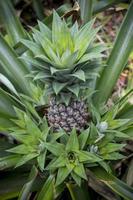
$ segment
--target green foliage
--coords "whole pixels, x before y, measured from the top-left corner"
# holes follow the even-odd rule
[[[9,43],[13,46],[19,42],[21,38],[26,38],[27,36],[26,32],[23,27],[21,23],[16,15],[15,11],[12,4],[12,1],[8,0],[4,1],[0,1],[0,18],[3,23],[4,23],[6,30],[8,34],[9,39]]]
[[[99,162],[101,159],[97,156],[93,154],[88,152],[81,149],[82,145],[80,148],[79,142],[76,131],[74,128],[73,130],[69,137],[68,138],[66,143],[64,144],[59,143],[51,144],[47,144],[45,145],[48,150],[56,157],[52,159],[52,160],[47,167],[47,169],[52,170],[58,170],[56,181],[56,185],[60,185],[71,173],[71,175],[75,182],[79,185],[81,184],[81,178],[85,179],[86,180],[87,179],[84,167],[84,164],[87,163]],[[83,140],[86,140],[86,135],[85,134],[81,134],[80,138],[83,137],[81,138],[85,137]]]
[[[130,200],[132,199],[133,195],[133,188],[132,188],[121,181],[111,174],[109,174],[103,170],[99,168],[93,168],[95,169],[91,171],[93,171],[95,176],[101,181],[103,182],[114,191],[118,194],[125,199]]]
[[[2,182],[9,186],[9,192],[6,190],[4,195],[2,190],[5,186],[0,186],[0,193],[3,199],[15,197],[19,195],[19,199],[28,199],[33,191],[36,193],[36,200],[53,200],[60,196],[63,191],[67,187],[73,200],[80,198],[87,199],[92,199],[84,185],[90,177],[94,177],[120,196],[125,199],[132,200],[133,193],[133,189],[115,177],[112,168],[112,163],[127,157],[121,153],[126,144],[126,140],[133,139],[133,124],[132,105],[128,103],[128,98],[132,93],[132,89],[113,106],[109,108],[104,104],[99,110],[93,104],[92,95],[96,93],[95,102],[96,105],[105,102],[128,57],[131,48],[132,28],[132,14],[131,10],[133,3],[130,7],[117,39],[113,50],[110,56],[108,63],[111,67],[108,71],[108,66],[100,75],[100,84],[95,88],[89,87],[95,79],[99,78],[98,74],[95,70],[99,65],[99,59],[104,55],[101,53],[107,49],[99,44],[92,44],[95,38],[99,28],[93,29],[94,19],[87,23],[90,14],[87,16],[83,8],[81,12],[86,24],[79,29],[76,21],[72,27],[68,27],[64,19],[62,20],[54,10],[52,28],[51,30],[51,17],[44,19],[45,23],[38,21],[38,28],[33,28],[33,32],[29,40],[21,39],[21,41],[28,49],[28,51],[24,49],[25,53],[18,60],[18,54],[6,42],[2,36],[0,36],[0,82],[2,85],[0,89],[0,131],[6,133],[7,142],[5,143],[0,139],[0,170],[10,170],[14,167],[21,171],[17,174],[16,169],[2,178]],[[38,109],[45,108],[47,101],[46,97],[53,93],[58,96],[62,91],[61,100],[67,104],[70,102],[71,96],[76,99],[82,96],[84,99],[88,98],[88,105],[91,118],[85,129],[78,132],[74,129],[68,134],[61,129],[57,132],[49,126],[45,117],[41,117]],[[19,25],[11,34],[12,45],[16,44],[21,38],[25,38],[25,33],[22,28],[18,30]],[[13,17],[13,27],[5,26],[9,35],[18,19]],[[80,7],[89,9],[92,15],[92,7],[86,6],[87,1]],[[88,89],[88,93],[80,93],[81,88]],[[113,80],[112,84],[108,87],[109,80]],[[124,27],[129,33],[125,36]],[[66,11],[66,5],[60,11]],[[18,35],[14,40],[14,32]],[[102,3],[107,4],[104,0],[98,4]],[[6,6],[5,2],[0,5]],[[22,191],[18,194],[18,193],[22,187]],[[45,90],[47,84],[49,87]],[[6,14],[4,8],[3,13]],[[123,42],[121,47],[121,39]],[[116,50],[118,56],[116,57]],[[16,144],[12,141],[15,140]]]
[[[92,17],[93,5],[93,1],[91,0],[78,0],[80,7],[81,13],[81,17],[83,21],[83,23],[87,23],[91,18]]]
[[[24,77],[29,71],[25,65],[21,62],[19,61],[15,52],[5,41],[3,37],[0,34],[0,62],[1,66],[2,74],[4,70],[4,73],[16,87],[17,84],[17,88],[19,92],[22,92],[30,95],[30,93],[29,89],[28,82]]]
[[[91,59],[91,55],[88,54],[84,52],[91,50],[88,48],[94,39],[99,29],[94,29],[94,30],[90,32],[94,23],[94,20],[93,20],[89,22],[83,27],[79,31],[78,28],[77,22],[73,25],[71,29],[69,29],[65,21],[62,21],[56,12],[54,12],[53,16],[52,31],[44,24],[42,22],[38,22],[39,28],[39,32],[37,29],[33,29],[33,41],[26,40],[22,40],[22,43],[30,49],[33,53],[35,58],[39,58],[45,62],[47,62],[58,69],[64,69],[71,68],[80,63],[85,62]],[[93,58],[97,58],[97,57],[96,53],[100,56],[102,56],[101,51],[103,51],[104,50],[99,48],[95,53],[95,51],[92,53],[94,54]],[[85,56],[82,58],[83,54]],[[45,31],[45,36],[44,34]],[[44,67],[45,69],[45,64]]]
[[[37,198],[37,200],[53,200],[54,198],[54,176],[52,175],[50,176],[49,176],[44,185],[43,186],[43,187],[39,194]]]
[[[37,168],[34,166],[33,166],[30,173],[28,181],[23,187],[21,192],[20,192],[18,200],[25,200],[28,196],[30,192],[34,182],[37,176],[38,172]]]
[[[20,158],[15,165],[16,167],[20,166],[33,159],[37,157],[37,162],[40,169],[41,170],[45,169],[44,168],[45,163],[46,151],[44,144],[46,142],[48,134],[50,129],[47,124],[45,118],[42,123],[43,130],[41,131],[33,121],[23,112],[17,109],[16,108],[17,118],[18,116],[17,120],[13,120],[14,124],[15,124],[14,127],[9,129],[10,134],[13,138],[18,140],[21,144],[16,146],[16,147],[9,149],[6,151],[16,154]]]
[[[33,70],[29,76],[34,78],[35,82],[42,82],[47,85],[47,89],[46,93],[51,94],[55,94],[59,100],[59,101],[64,102],[64,98],[63,97],[66,92],[70,98],[65,101],[67,105],[71,97],[78,98],[82,97],[82,91],[88,89],[90,82],[92,82],[93,77],[99,75],[95,72],[95,68],[99,66],[99,59],[105,55],[101,53],[107,49],[103,46],[98,44],[97,43],[93,45],[96,35],[100,28],[93,29],[93,27],[95,20],[90,21],[80,28],[79,29],[76,21],[70,28],[65,21],[60,18],[58,14],[54,10],[53,16],[52,29],[48,28],[43,22],[38,21],[38,29],[33,28],[32,38],[29,40],[21,40],[22,43],[29,49],[30,53],[23,56],[22,55],[22,59],[33,65]]]
[[[107,62],[107,66],[104,70],[100,79],[98,80],[97,89],[99,91],[95,97],[95,99],[94,99],[96,103],[99,107],[106,102],[110,95],[118,79],[121,72],[124,68],[126,64],[130,54],[132,50],[133,32],[133,11],[132,13],[133,7],[133,2],[131,2],[127,13],[123,22],[121,26],[121,28],[117,36],[116,41],[112,50],[112,52],[109,57]]]

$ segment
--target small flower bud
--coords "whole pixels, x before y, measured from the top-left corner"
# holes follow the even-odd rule
[[[105,132],[108,128],[108,123],[105,121],[102,122],[97,125],[98,130],[101,132]]]

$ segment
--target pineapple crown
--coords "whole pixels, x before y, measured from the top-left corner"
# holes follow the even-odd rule
[[[64,98],[67,104],[73,95],[77,97],[81,96],[81,91],[89,87],[90,82],[97,75],[94,71],[97,66],[99,66],[99,59],[103,56],[102,52],[106,49],[103,45],[97,44],[93,45],[93,41],[95,40],[99,28],[93,28],[94,23],[94,19],[89,22],[85,25],[79,29],[77,21],[70,29],[64,19],[62,20],[54,10],[53,15],[52,29],[48,28],[45,24],[38,20],[38,26],[39,30],[34,28],[32,29],[33,31],[32,35],[29,40],[22,40],[22,43],[29,49],[31,53],[24,56],[24,59],[31,63],[35,68],[31,73],[34,80],[38,80],[43,82],[47,84],[47,90],[49,94],[56,94],[56,96],[64,102]]]

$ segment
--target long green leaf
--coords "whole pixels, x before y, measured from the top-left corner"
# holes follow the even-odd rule
[[[18,200],[23,200],[28,199],[29,194],[30,196],[31,189],[37,176],[38,172],[37,168],[34,166],[33,166],[30,173],[28,180],[28,181],[23,187],[19,195],[19,196]]]
[[[14,101],[1,89],[0,90],[0,117],[7,118],[9,120],[11,118],[12,118],[16,117],[15,110],[14,112],[13,105],[16,105]],[[0,125],[1,127],[1,123]]]
[[[5,41],[1,35],[0,36],[0,62],[2,66],[2,73],[4,69],[4,75],[15,85],[19,92],[20,90],[21,92],[29,95],[31,91],[30,92],[29,84],[26,78],[25,79],[25,75],[29,73],[28,70],[27,66],[21,61],[17,58],[17,54],[15,52]],[[1,73],[1,68],[0,71]]]
[[[122,197],[127,200],[133,200],[133,188],[130,187],[126,184],[120,180],[118,179],[114,176],[108,173],[104,170],[100,168],[94,168],[96,169],[92,168],[94,169],[92,170],[96,177],[102,182],[103,182],[109,187],[116,193]]]
[[[91,200],[90,196],[88,192],[88,185],[86,183],[86,182],[82,184],[80,188],[79,186],[69,183],[66,184],[66,185],[70,193],[72,200],[82,200],[80,199],[85,200]]]
[[[3,176],[1,176],[0,185],[0,199],[3,200],[10,199],[14,197],[17,197],[18,196],[21,189],[21,188],[26,181],[28,176],[28,173],[24,172],[20,171],[22,172],[14,171],[16,172],[11,171],[13,172],[3,173]],[[21,179],[20,177],[21,175]]]
[[[132,104],[128,102],[124,107],[122,110],[121,109],[119,113],[118,113],[116,117],[119,118],[123,118],[132,119],[133,117],[133,104]]]
[[[28,166],[23,167],[25,168],[16,169],[11,171],[3,172],[1,173],[0,178],[0,200],[5,200],[10,199],[14,197],[17,197],[23,186],[26,182],[29,175],[30,170]],[[40,179],[38,176],[36,181],[34,185],[33,186],[32,191],[37,191],[42,187],[44,179]]]
[[[0,73],[0,82],[5,86],[13,93],[18,96],[18,94],[16,90],[12,84],[4,75]]]
[[[21,38],[25,38],[26,37],[26,33],[18,18],[12,5],[12,2],[10,0],[2,1],[4,0],[0,1],[0,18],[3,23],[10,38],[12,45],[14,45],[19,42]]]
[[[98,91],[95,97],[94,96],[95,103],[98,107],[99,106],[105,102],[106,102],[112,91],[115,85],[122,70],[125,66],[127,62],[129,56],[133,47],[132,45],[133,37],[133,1],[132,1],[124,20],[121,27],[116,40],[110,56],[107,62],[107,66],[103,71],[97,85],[97,88],[96,88]]]
[[[5,131],[5,129],[10,128],[14,125],[13,122],[10,121],[9,117],[6,117],[2,115],[2,117],[0,117],[0,129],[1,133],[3,131]]]
[[[54,176],[52,175],[50,175],[46,181],[43,187],[38,196],[37,200],[54,200]]]
[[[81,16],[81,17],[83,21],[83,23],[86,23],[91,19],[93,7],[93,0],[78,0],[80,6]]]
[[[20,157],[15,155],[13,155],[9,156],[11,155],[4,157],[0,158],[0,170],[8,169],[12,167],[14,167],[15,164],[19,161]]]
[[[94,173],[89,170],[89,173],[87,170],[88,178],[88,185],[97,193],[101,195],[99,196],[105,197],[102,199],[111,200],[121,200],[121,198],[112,191],[109,187],[104,184],[104,182],[99,181],[99,180],[94,174]]]

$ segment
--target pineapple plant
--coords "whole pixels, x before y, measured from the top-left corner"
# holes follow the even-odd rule
[[[132,200],[133,193],[133,189],[116,176],[113,164],[118,162],[118,160],[129,159],[123,151],[127,140],[133,139],[133,105],[128,101],[133,93],[132,88],[112,106],[108,107],[106,103],[127,60],[132,48],[131,42],[133,37],[132,24],[133,11],[132,13],[133,4],[132,2],[128,11],[111,54],[107,61],[106,66],[102,68],[103,63],[101,58],[106,48],[97,43],[96,36],[99,28],[93,29],[94,19],[79,28],[77,21],[70,27],[54,10],[52,26],[48,26],[44,23],[38,20],[38,26],[33,29],[33,34],[24,31],[20,23],[18,23],[23,33],[20,37],[14,24],[14,30],[17,34],[17,40],[14,40],[8,29],[8,33],[11,37],[13,41],[8,40],[0,35],[0,81],[1,85],[0,90],[0,132],[3,132],[4,137],[0,137],[0,174],[1,178],[0,187],[0,199],[10,199],[14,198],[23,199],[51,200],[56,199],[89,199],[120,199],[122,198]],[[0,1],[0,8],[4,17],[7,13],[11,8],[11,2],[7,1]],[[23,47],[22,53],[18,47]],[[13,13],[14,19],[18,20]],[[7,190],[8,183],[10,189]],[[124,31],[126,26],[127,33]],[[65,195],[69,192],[69,196]]]
[[[85,128],[89,120],[90,116],[88,110],[87,99],[86,101],[85,97],[88,91],[92,89],[92,83],[95,78],[98,74],[97,72],[97,68],[100,64],[100,58],[104,56],[103,52],[106,48],[100,44],[95,43],[97,33],[100,28],[93,28],[94,20],[91,21],[79,29],[77,21],[70,29],[65,21],[61,19],[54,10],[53,16],[52,29],[51,31],[43,22],[38,21],[39,30],[33,28],[33,33],[30,40],[22,40],[22,43],[28,48],[30,52],[30,56],[27,55],[22,58],[34,65],[31,75],[35,81],[41,82],[46,85],[46,95],[48,96],[49,106],[47,110],[47,118],[50,125],[56,130],[63,129],[67,132],[69,132],[75,127],[79,131]]]

